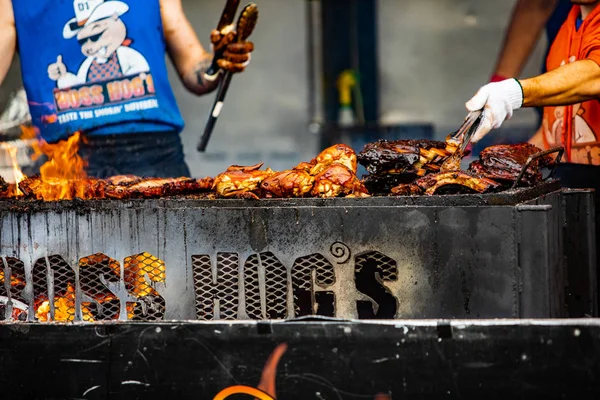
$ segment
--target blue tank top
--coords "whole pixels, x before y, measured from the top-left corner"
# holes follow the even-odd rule
[[[168,80],[165,60],[166,48],[158,0],[22,0],[13,2],[23,80],[29,103],[33,122],[45,140],[51,143],[64,139],[74,132],[80,131],[88,135],[103,135],[107,134],[182,131],[184,123]]]

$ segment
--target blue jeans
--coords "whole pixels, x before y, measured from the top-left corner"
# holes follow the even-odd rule
[[[190,176],[190,171],[184,159],[183,148],[179,134],[172,132],[125,134],[99,136],[88,136],[81,141],[79,153],[87,163],[86,171],[90,177],[105,178],[112,176],[129,174],[144,177],[156,177],[160,178]]]

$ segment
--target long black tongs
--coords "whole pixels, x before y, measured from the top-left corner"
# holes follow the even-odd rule
[[[470,112],[461,126],[458,131],[448,140],[457,144],[458,148],[454,154],[444,161],[441,167],[441,171],[452,171],[458,169],[466,148],[481,125],[481,123],[485,117],[483,110],[479,110]]]
[[[205,151],[224,104],[224,100],[230,85],[233,73],[228,71],[224,75],[222,80],[218,88],[217,93],[212,109],[205,126],[204,132],[199,141],[197,149],[200,153]],[[243,10],[237,23],[236,35],[236,42],[240,43],[248,39],[255,27],[258,19],[258,8],[256,4],[250,3]],[[228,18],[231,15],[227,14]]]

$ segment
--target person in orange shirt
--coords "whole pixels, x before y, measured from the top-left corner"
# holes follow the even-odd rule
[[[544,107],[542,126],[529,142],[545,149],[557,146],[565,146],[566,156],[556,169],[556,175],[564,187],[596,189],[597,194],[600,190],[600,0],[570,0],[575,4],[552,45],[547,60],[547,73],[525,80],[510,79],[484,85],[466,105],[468,112],[484,109],[486,117],[472,140],[477,142],[492,129],[500,127],[504,121],[510,118],[514,111],[522,107]],[[597,259],[600,263],[600,201],[596,200],[596,243]]]
[[[579,164],[600,165],[600,94],[600,6],[600,0],[570,0],[575,4],[552,45],[547,60],[547,73],[526,80],[508,79],[483,86],[466,105],[468,111],[485,109],[486,117],[472,141],[476,143],[491,130],[500,127],[504,121],[512,117],[514,111],[522,107],[544,107],[543,125],[537,133],[532,137],[531,142],[544,149],[561,145],[566,148],[566,161]]]

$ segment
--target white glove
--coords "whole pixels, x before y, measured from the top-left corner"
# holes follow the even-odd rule
[[[484,109],[484,118],[478,130],[473,137],[472,142],[475,143],[482,139],[490,130],[499,128],[504,121],[511,118],[514,110],[521,108],[523,103],[523,91],[519,82],[515,79],[508,79],[503,81],[488,84],[482,87],[473,98],[466,103],[467,110],[471,112]]]

